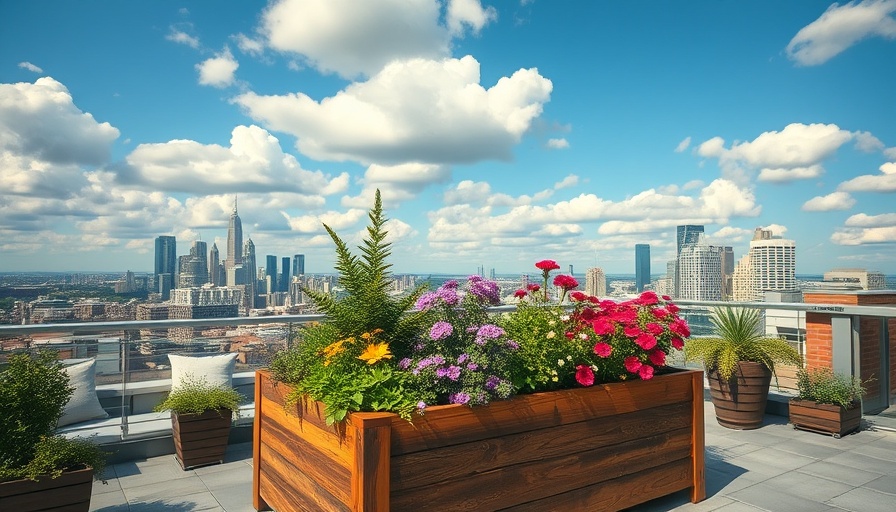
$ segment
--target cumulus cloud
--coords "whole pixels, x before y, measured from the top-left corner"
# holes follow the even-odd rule
[[[474,182],[470,180],[463,180],[454,187],[445,192],[443,199],[444,204],[451,206],[463,204],[476,205],[483,205],[492,194],[491,185],[486,182]]]
[[[416,163],[409,163],[391,166],[387,166],[374,164],[369,166],[360,182],[364,185],[361,193],[356,196],[345,196],[342,200],[342,205],[360,208],[368,208],[372,202],[377,189],[381,190],[381,198],[385,207],[389,208],[415,198],[428,186],[449,181],[451,176],[450,168],[446,166]]]
[[[893,161],[896,161],[896,147],[890,147],[892,148],[887,148],[883,150],[883,153],[885,157]]]
[[[159,190],[204,194],[240,190],[248,192],[264,192],[285,191],[297,193],[330,195],[342,192],[348,187],[348,173],[343,173],[336,177],[302,169],[295,157],[282,151],[278,139],[265,130],[254,126],[238,126],[233,129],[229,147],[212,144],[206,145],[190,140],[174,140],[164,143],[142,144],[126,157],[126,165],[117,169],[119,182]]]
[[[569,148],[569,142],[564,138],[552,138],[547,141],[547,147],[551,149],[564,149]]]
[[[479,0],[450,0],[447,7],[446,19],[448,28],[452,35],[458,35],[463,33],[465,27],[469,27],[474,34],[478,34],[484,26],[493,21],[497,20],[497,12],[493,7],[483,8]]]
[[[844,182],[837,186],[839,190],[850,192],[896,192],[896,162],[888,162],[880,166],[881,174],[875,175],[861,175]]]
[[[253,39],[241,33],[239,33],[234,36],[238,48],[244,53],[255,56],[260,56],[264,51],[264,42],[257,39]]]
[[[806,167],[782,168],[771,169],[767,168],[762,169],[759,174],[758,179],[760,181],[779,183],[791,182],[796,180],[817,178],[823,174],[824,170],[822,166],[817,164]]]
[[[221,53],[196,65],[196,68],[199,73],[199,84],[220,88],[224,88],[233,84],[235,80],[235,72],[239,66],[238,62],[234,58],[229,49],[225,48]]]
[[[166,40],[174,42],[178,44],[183,44],[192,48],[198,49],[200,45],[199,39],[174,26],[170,26],[169,32],[165,37]]]
[[[849,194],[845,192],[834,192],[830,194],[822,196],[817,196],[805,202],[801,208],[804,211],[834,211],[847,210],[854,206],[856,202],[854,198]]]
[[[816,20],[801,29],[788,44],[786,50],[788,57],[799,65],[808,66],[820,65],[862,40],[870,37],[877,36],[893,40],[896,36],[896,20],[892,15],[896,10],[896,0],[864,0],[841,5],[834,3]]]
[[[376,2],[359,2],[352,0],[275,0],[263,11],[259,31],[269,47],[280,52],[302,55],[307,65],[326,73],[337,73],[347,78],[374,74],[391,61],[416,57],[435,58],[447,56],[450,46],[450,35],[447,28],[439,24],[440,3],[434,0],[380,0]]]
[[[233,99],[254,119],[265,124],[269,129],[286,132],[297,137],[297,150],[317,160],[354,160],[362,163],[397,164],[415,162],[432,164],[469,163],[485,159],[511,159],[511,149],[542,111],[543,104],[549,100],[552,87],[551,81],[541,76],[536,69],[521,69],[487,89],[480,85],[480,64],[471,55],[459,59],[394,61],[367,81],[352,84],[333,96],[317,101],[302,93],[279,96],[262,96],[250,91]]]
[[[885,146],[879,139],[869,132],[865,131],[854,132],[855,142],[855,147],[861,151],[868,153],[884,150]]]
[[[844,226],[851,227],[881,227],[896,226],[896,213],[883,214],[877,215],[868,215],[864,213],[860,213],[851,216],[846,221]]]
[[[677,153],[680,153],[684,151],[690,146],[691,142],[691,138],[692,137],[688,136],[680,142],[674,151]]]
[[[43,73],[43,69],[35,65],[30,62],[25,61],[19,63],[17,67],[36,73]]]
[[[358,208],[345,211],[329,211],[315,215],[305,215],[293,217],[284,212],[282,214],[286,219],[291,230],[302,233],[311,234],[315,234],[326,233],[321,224],[325,224],[337,232],[347,227],[353,226],[366,216],[366,210]]]
[[[850,246],[873,244],[893,243],[896,242],[896,226],[890,226],[888,227],[883,227],[852,229],[848,228],[836,231],[831,236],[831,241],[836,244]]]
[[[570,188],[577,186],[580,182],[580,177],[571,173],[559,182],[555,183],[554,188],[555,190],[559,190],[563,189]]]

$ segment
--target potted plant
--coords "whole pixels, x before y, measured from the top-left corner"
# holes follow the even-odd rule
[[[101,474],[105,465],[105,454],[98,446],[86,439],[69,439],[53,433],[73,390],[62,364],[50,350],[34,354],[12,354],[0,375],[0,472],[0,509],[21,511],[62,509],[88,511],[94,477]]]
[[[234,411],[237,411],[241,396],[234,388],[209,384],[205,379],[188,376],[175,388],[171,391],[164,401],[155,407],[156,412],[171,410],[173,437],[177,461],[184,470],[199,466],[223,462],[233,418]]]
[[[860,378],[833,371],[831,368],[822,367],[811,369],[801,368],[797,373],[798,396],[789,401],[789,416],[794,428],[822,433],[828,433],[837,438],[859,429],[861,421],[861,399],[865,391]]]
[[[711,397],[719,424],[732,429],[754,429],[762,426],[772,375],[776,377],[775,364],[799,365],[801,361],[800,354],[783,339],[764,335],[760,330],[761,322],[760,310],[727,307],[714,309],[710,318],[715,331],[713,336],[689,339],[685,345],[685,359],[689,361],[701,361],[707,372]]]
[[[569,312],[557,318],[556,335],[514,339],[512,332],[525,323],[512,317],[493,318],[486,309],[500,301],[498,284],[474,275],[463,284],[449,280],[433,291],[400,298],[390,296],[389,251],[380,196],[377,191],[361,256],[353,255],[342,240],[327,227],[335,243],[343,297],[310,294],[329,321],[303,328],[301,342],[292,350],[279,354],[270,369],[256,372],[253,483],[253,503],[257,509],[387,511],[435,508],[442,510],[493,510],[519,507],[529,509],[618,510],[689,487],[693,502],[704,498],[702,371],[665,371],[665,351],[672,350],[687,327],[670,305],[651,292],[625,304],[606,303],[572,290],[577,286],[571,276],[557,276],[553,282],[573,299]],[[547,363],[557,375],[557,385],[544,389],[524,386]],[[557,359],[531,358],[540,347],[556,349]],[[545,260],[538,266],[546,274],[560,267]]]

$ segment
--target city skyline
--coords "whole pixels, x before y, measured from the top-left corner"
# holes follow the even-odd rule
[[[896,35],[896,0],[721,3],[708,1],[682,3],[569,1],[391,0],[360,4],[348,1],[274,0],[266,3],[184,1],[177,4],[101,1],[85,5],[53,0],[39,3],[7,2],[0,9],[0,253],[0,271],[152,271],[156,238],[176,236],[181,256],[198,239],[219,250],[221,262],[241,256],[242,238],[253,240],[260,258],[304,256],[308,275],[333,272],[333,244],[321,225],[326,222],[353,248],[363,234],[374,190],[381,189],[392,240],[394,273],[473,274],[477,268],[497,268],[500,274],[533,273],[534,262],[547,258],[581,270],[599,266],[608,274],[631,274],[636,244],[650,245],[651,266],[659,270],[678,255],[676,226],[701,225],[710,244],[732,248],[735,261],[747,254],[757,227],[796,242],[797,274],[820,274],[835,268],[866,268],[896,275],[896,111]],[[243,224],[238,241],[226,238],[237,195]]]

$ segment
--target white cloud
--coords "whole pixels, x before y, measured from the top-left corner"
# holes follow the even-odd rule
[[[234,58],[229,49],[225,48],[221,53],[196,65],[199,75],[199,84],[211,86],[218,88],[228,87],[234,83],[235,78],[234,74],[239,66],[238,62]]]
[[[702,180],[691,180],[686,183],[682,186],[682,190],[691,190],[700,188],[706,185]]]
[[[365,209],[352,209],[345,211],[330,211],[315,215],[307,215],[292,217],[285,213],[281,214],[286,218],[289,226],[292,231],[309,234],[317,234],[326,233],[322,225],[325,224],[338,233],[342,229],[355,225],[368,214]]]
[[[848,218],[845,223],[845,226],[850,227],[879,227],[896,226],[896,213],[883,214],[877,215],[868,215],[863,213],[859,213]]]
[[[800,65],[809,66],[822,64],[865,38],[876,36],[892,39],[896,38],[896,20],[891,16],[896,10],[896,0],[865,0],[841,5],[834,3],[816,20],[801,29],[788,44],[786,50],[789,58]]]
[[[392,60],[418,57],[437,58],[448,55],[450,36],[447,28],[439,24],[440,3],[434,0],[379,0],[375,2],[358,2],[354,0],[275,0],[265,10],[261,17],[260,33],[265,39],[268,46],[277,51],[302,55],[308,65],[326,73],[337,73],[347,78],[374,74]]]
[[[773,236],[777,236],[784,237],[788,229],[787,227],[782,225],[776,224],[770,224],[770,225],[762,227],[762,229],[772,231]]]
[[[234,36],[238,48],[244,53],[255,56],[263,55],[264,49],[264,45],[263,41],[251,38],[241,33],[239,33]]]
[[[804,211],[834,211],[847,210],[854,206],[856,202],[852,196],[845,192],[834,192],[824,196],[817,196],[805,202],[801,208]]]
[[[765,168],[760,171],[758,178],[759,181],[781,183],[804,179],[812,179],[821,176],[824,172],[823,166],[815,164],[807,167],[781,168],[773,169]]]
[[[25,61],[19,63],[17,67],[36,73],[43,73],[43,69],[35,65],[30,62]]]
[[[554,184],[554,190],[560,190],[577,186],[580,182],[579,176],[572,174],[570,174],[560,181]]]
[[[861,175],[844,182],[838,186],[838,190],[853,192],[896,192],[896,162],[888,162],[880,166],[880,170],[882,174],[874,175]]]
[[[855,147],[861,151],[868,153],[884,150],[885,146],[879,139],[869,132],[865,131],[854,131],[855,143]]]
[[[391,208],[401,203],[415,198],[428,186],[449,181],[451,176],[450,168],[446,166],[416,163],[409,163],[392,166],[386,166],[374,164],[370,165],[360,181],[364,186],[360,194],[353,196],[344,196],[341,205],[359,208],[368,208],[373,202],[375,190],[379,189],[384,207]]]
[[[512,148],[541,113],[543,104],[549,100],[553,84],[534,69],[521,69],[487,89],[480,85],[479,63],[470,55],[460,59],[395,61],[369,80],[350,85],[335,95],[318,102],[301,93],[279,96],[263,96],[249,92],[233,99],[253,118],[270,128],[297,136],[297,147],[300,152],[318,160],[352,160],[364,163],[395,164],[413,162],[441,164],[448,163],[468,163],[486,159],[510,159]]]
[[[848,228],[836,231],[831,236],[831,241],[839,245],[853,246],[871,244],[892,243],[896,242],[896,225],[889,227],[883,227],[852,229]]]
[[[464,204],[473,205],[484,205],[492,193],[489,182],[475,182],[468,180],[463,180],[454,187],[445,192],[443,200],[446,205],[451,206]]]
[[[166,40],[174,42],[178,44],[183,44],[192,48],[198,49],[200,45],[200,42],[198,38],[190,35],[182,30],[181,30],[173,26],[169,28],[169,32],[165,37]]]
[[[478,34],[484,26],[493,21],[497,20],[497,12],[493,7],[483,8],[479,0],[449,0],[446,16],[447,26],[452,35],[458,35],[463,33],[465,26],[469,27],[474,34]]]
[[[674,151],[677,153],[680,153],[684,151],[690,146],[691,142],[691,138],[692,137],[688,136],[680,142]]]
[[[884,156],[889,159],[895,161],[896,161],[896,147],[891,147],[883,150]]]
[[[551,149],[564,149],[569,148],[569,142],[564,138],[552,138],[547,141],[547,147]]]
[[[251,192],[290,192],[314,195],[330,195],[342,192],[348,187],[348,173],[335,177],[302,169],[295,157],[282,152],[278,139],[265,130],[256,126],[238,126],[233,129],[229,148],[214,144],[206,145],[190,140],[174,140],[164,143],[139,145],[126,159],[128,166],[119,169],[119,182],[166,191],[192,192],[199,194],[218,193],[236,190]]]

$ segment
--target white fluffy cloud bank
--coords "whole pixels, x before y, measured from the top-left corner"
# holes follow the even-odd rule
[[[221,53],[196,65],[196,68],[199,74],[199,84],[220,88],[228,87],[234,83],[235,79],[235,72],[239,66],[229,49],[225,48]]]
[[[889,162],[880,166],[881,174],[873,175],[861,175],[840,184],[839,189],[844,191],[855,192],[896,192],[896,162]]]
[[[848,193],[842,192],[835,192],[827,195],[815,197],[805,202],[802,207],[802,211],[833,211],[846,210],[855,205],[856,201]]]
[[[896,20],[892,17],[896,9],[896,0],[864,0],[860,2],[852,2],[842,5],[834,3],[816,20],[804,27],[795,35],[786,48],[787,56],[799,65],[810,66],[822,64],[864,39],[877,36],[889,39],[896,39]]]

